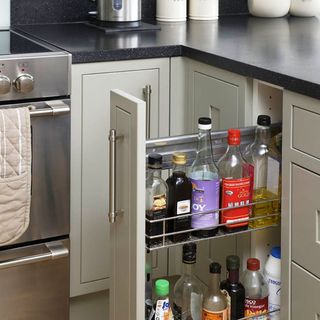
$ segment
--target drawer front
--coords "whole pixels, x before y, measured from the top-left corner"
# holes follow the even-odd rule
[[[320,319],[320,305],[319,301],[320,293],[320,280],[314,276],[293,263],[292,266],[292,285],[291,308],[291,320],[303,320],[305,319],[316,320]]]
[[[292,239],[292,259],[299,264],[320,278],[320,270],[319,266],[320,256],[320,199],[319,195],[320,185],[320,176],[312,172],[295,165],[293,165],[292,172]]]
[[[293,106],[293,131],[292,146],[293,148],[320,159],[320,139],[317,138],[320,132],[320,115],[314,112],[308,111],[304,109]]]

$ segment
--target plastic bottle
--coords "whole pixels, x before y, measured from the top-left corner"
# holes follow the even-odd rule
[[[173,320],[173,317],[170,303],[169,298],[169,281],[168,281],[164,279],[160,279],[155,282],[155,286],[156,300],[155,298],[154,308],[151,313],[149,317],[149,320]]]
[[[265,277],[267,281],[269,290],[269,311],[271,312],[280,309],[280,303],[281,281],[281,251],[280,247],[275,247],[271,249],[271,254],[269,257],[265,266],[265,272],[264,270]],[[270,319],[280,319],[280,315],[276,312],[270,315]]]
[[[268,285],[263,275],[260,271],[260,260],[253,258],[249,258],[247,262],[247,271],[246,271],[242,282],[245,288],[245,297],[246,295],[245,304],[245,317],[253,316],[258,315],[264,314],[268,312],[268,297],[269,293],[268,289]],[[253,318],[256,320],[262,320],[267,319],[266,316],[258,316]]]

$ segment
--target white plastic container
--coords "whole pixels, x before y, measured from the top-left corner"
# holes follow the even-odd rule
[[[157,0],[156,13],[156,18],[158,21],[169,22],[173,22],[186,21],[187,13],[187,0]]]
[[[291,0],[290,13],[291,15],[305,17],[310,17],[315,16],[320,14],[320,0]]]
[[[262,17],[269,17],[271,18],[280,17],[284,16],[288,14],[290,8],[291,0],[248,0],[248,5],[249,11],[253,16]]]
[[[217,20],[219,16],[219,0],[189,0],[189,14],[188,12],[189,19],[196,20]]]
[[[10,29],[10,0],[0,0],[0,30],[6,30]]]
[[[266,263],[265,268],[264,274],[268,284],[269,290],[269,311],[280,310],[280,303],[281,281],[281,251],[280,247],[273,247],[270,255]],[[280,315],[276,313],[272,315],[269,318],[273,320],[280,319]]]

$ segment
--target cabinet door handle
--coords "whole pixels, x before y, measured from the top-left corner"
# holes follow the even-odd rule
[[[143,87],[143,93],[146,104],[146,138],[149,139],[150,137],[150,123],[151,105],[151,96],[152,90],[151,85],[146,85],[144,89]]]
[[[116,171],[116,131],[115,129],[111,129],[109,133],[109,211],[108,215],[110,224],[111,223],[115,223],[116,221],[116,216],[117,214],[115,208],[115,197],[116,183],[115,179]]]

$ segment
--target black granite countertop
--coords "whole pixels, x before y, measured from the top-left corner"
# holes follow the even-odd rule
[[[246,76],[262,80],[296,92],[320,99],[320,22],[315,18],[297,18],[293,17],[274,19],[264,19],[245,16],[230,16],[221,18],[217,21],[209,22],[196,21],[184,23],[161,24],[161,31],[107,34],[84,23],[74,23],[20,26],[18,30],[22,31],[72,53],[73,57],[73,63],[83,63],[135,59],[163,57],[184,56]]]

